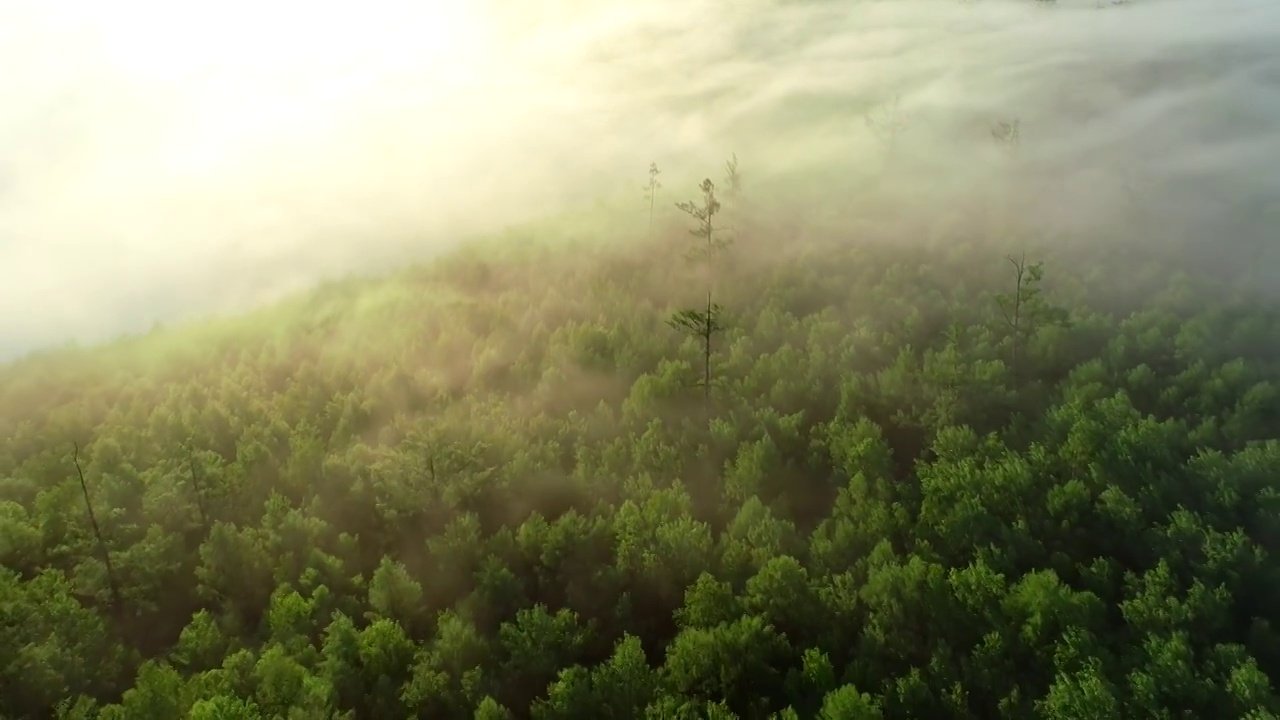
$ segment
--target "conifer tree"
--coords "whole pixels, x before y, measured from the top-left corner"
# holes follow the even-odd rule
[[[723,183],[725,207],[725,211],[729,223],[725,227],[734,239],[739,238],[743,231],[743,180],[736,153],[725,163],[725,175]]]
[[[676,207],[695,220],[696,224],[689,232],[701,241],[691,249],[687,256],[690,260],[700,260],[710,267],[716,255],[727,248],[731,244],[718,233],[720,229],[716,223],[716,216],[721,212],[722,206],[717,196],[715,184],[708,177],[699,185],[702,195],[701,202],[689,201],[677,203]]]
[[[711,406],[713,337],[726,329],[721,320],[723,309],[721,305],[712,302],[712,294],[708,290],[705,309],[685,309],[674,314],[667,322],[671,327],[692,337],[698,338],[702,345],[703,355],[703,378],[698,384],[703,388],[705,408],[709,418]]]
[[[715,184],[708,177],[699,185],[702,195],[701,202],[689,201],[677,203],[677,207],[695,220],[696,224],[689,232],[700,240],[687,256],[692,260],[702,262],[707,272],[706,304],[704,308],[680,310],[668,319],[668,324],[675,329],[699,339],[702,345],[703,365],[703,377],[699,384],[703,387],[705,411],[710,422],[711,402],[713,338],[725,329],[722,319],[723,307],[713,301],[714,277],[714,259],[718,253],[726,249],[729,243],[717,234],[716,218],[722,207],[717,197]],[[736,174],[736,156],[727,167]]]
[[[649,233],[652,234],[656,196],[657,192],[662,186],[658,179],[661,172],[655,162],[651,162],[649,170],[649,180],[645,188],[645,199],[648,203],[649,219]]]
[[[1014,283],[1013,292],[997,294],[996,299],[1004,324],[1009,330],[1011,339],[1010,368],[1015,378],[1020,378],[1026,344],[1030,336],[1039,327],[1049,324],[1061,324],[1066,322],[1066,311],[1052,305],[1044,299],[1041,284],[1043,277],[1043,262],[1028,263],[1024,253],[1016,257],[1010,255],[1006,258],[1014,268],[1013,279]]]
[[[868,129],[876,138],[883,148],[883,161],[885,168],[891,163],[895,154],[898,139],[906,127],[906,119],[900,108],[900,96],[896,95],[892,98],[865,116],[864,121]]]

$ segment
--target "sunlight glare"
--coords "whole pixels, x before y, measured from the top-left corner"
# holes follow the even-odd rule
[[[208,4],[170,3],[159,0],[129,0],[108,4],[84,4],[64,16],[105,60],[105,70],[167,117],[150,120],[168,127],[152,140],[168,145],[165,171],[181,177],[209,176],[244,157],[305,146],[316,147],[357,117],[399,102],[440,103],[478,73],[486,58],[480,4],[463,0],[380,0],[368,3],[231,0]]]

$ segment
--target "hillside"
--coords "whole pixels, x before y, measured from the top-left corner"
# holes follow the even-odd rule
[[[246,316],[168,328],[105,346],[44,352],[0,369],[0,717],[13,718],[771,718],[1268,718],[1280,713],[1280,564],[1280,305],[1231,273],[1211,277],[1185,252],[1107,242],[1027,245],[1025,264],[1013,246],[900,224],[883,238],[739,214],[731,244],[704,263],[681,258],[702,241],[680,217],[661,216],[653,235],[608,211],[518,228],[384,278],[344,280]],[[710,287],[718,306],[708,372],[703,340],[667,323],[680,309],[697,331]]]

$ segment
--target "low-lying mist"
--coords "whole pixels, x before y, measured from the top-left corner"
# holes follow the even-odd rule
[[[1259,263],[1280,219],[1280,6],[1269,0],[1059,0],[889,0],[853,2],[810,0],[606,0],[217,3],[201,7],[130,0],[107,4],[0,0],[0,357],[72,340],[91,342],[189,315],[238,310],[338,274],[380,270],[501,227],[609,197],[635,197],[637,227],[644,223],[641,192],[651,160],[663,169],[662,205],[695,196],[694,183],[737,153],[758,212],[848,226],[852,243],[866,224],[949,217],[953,225],[998,201],[1021,230],[1066,241],[1099,236],[1212,248],[1216,257]]]

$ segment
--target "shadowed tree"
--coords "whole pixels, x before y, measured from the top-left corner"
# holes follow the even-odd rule
[[[723,187],[725,200],[729,217],[734,224],[728,228],[735,237],[741,232],[740,224],[741,219],[743,184],[742,176],[739,169],[738,159],[735,152],[725,164],[725,174]]]
[[[652,234],[656,196],[657,192],[662,186],[658,178],[660,171],[655,161],[651,163],[649,170],[649,181],[645,188],[645,199],[649,205],[649,232]]]
[[[739,170],[739,163],[735,152],[730,159],[725,162],[725,175],[724,186],[726,199],[732,204],[740,198],[742,191],[742,177]]]
[[[1016,117],[1006,121],[998,121],[991,124],[989,130],[991,138],[1005,155],[1004,171],[999,179],[1001,190],[994,197],[993,217],[989,217],[990,229],[995,240],[1002,243],[1009,242],[1016,246],[1020,257],[1025,254],[1026,228],[1019,225],[1016,219],[1017,215],[1014,205],[1014,194],[1010,189],[1018,183],[1015,176],[1017,170],[1021,141],[1020,119]],[[1025,265],[1025,261],[1016,261],[1010,256],[1010,261],[1015,262],[1015,266]],[[1024,275],[1023,270],[1018,270],[1019,276]]]
[[[1021,138],[1020,119],[1014,118],[1007,121],[1000,121],[993,123],[990,127],[990,134],[995,143],[1002,149],[1005,154],[1011,170],[1015,168],[1020,154]],[[1008,200],[1007,195],[1002,206],[1002,213],[1001,222],[1006,222],[1008,218],[1008,213],[1010,209],[1007,204]]]
[[[999,121],[993,124],[990,129],[991,136],[1000,145],[1010,151],[1010,153],[1016,153],[1020,145],[1020,119],[1015,118],[1009,121]]]
[[[864,116],[864,121],[868,129],[881,145],[884,151],[883,160],[886,168],[892,161],[895,154],[898,138],[906,128],[906,119],[900,108],[900,96],[896,95]]]

